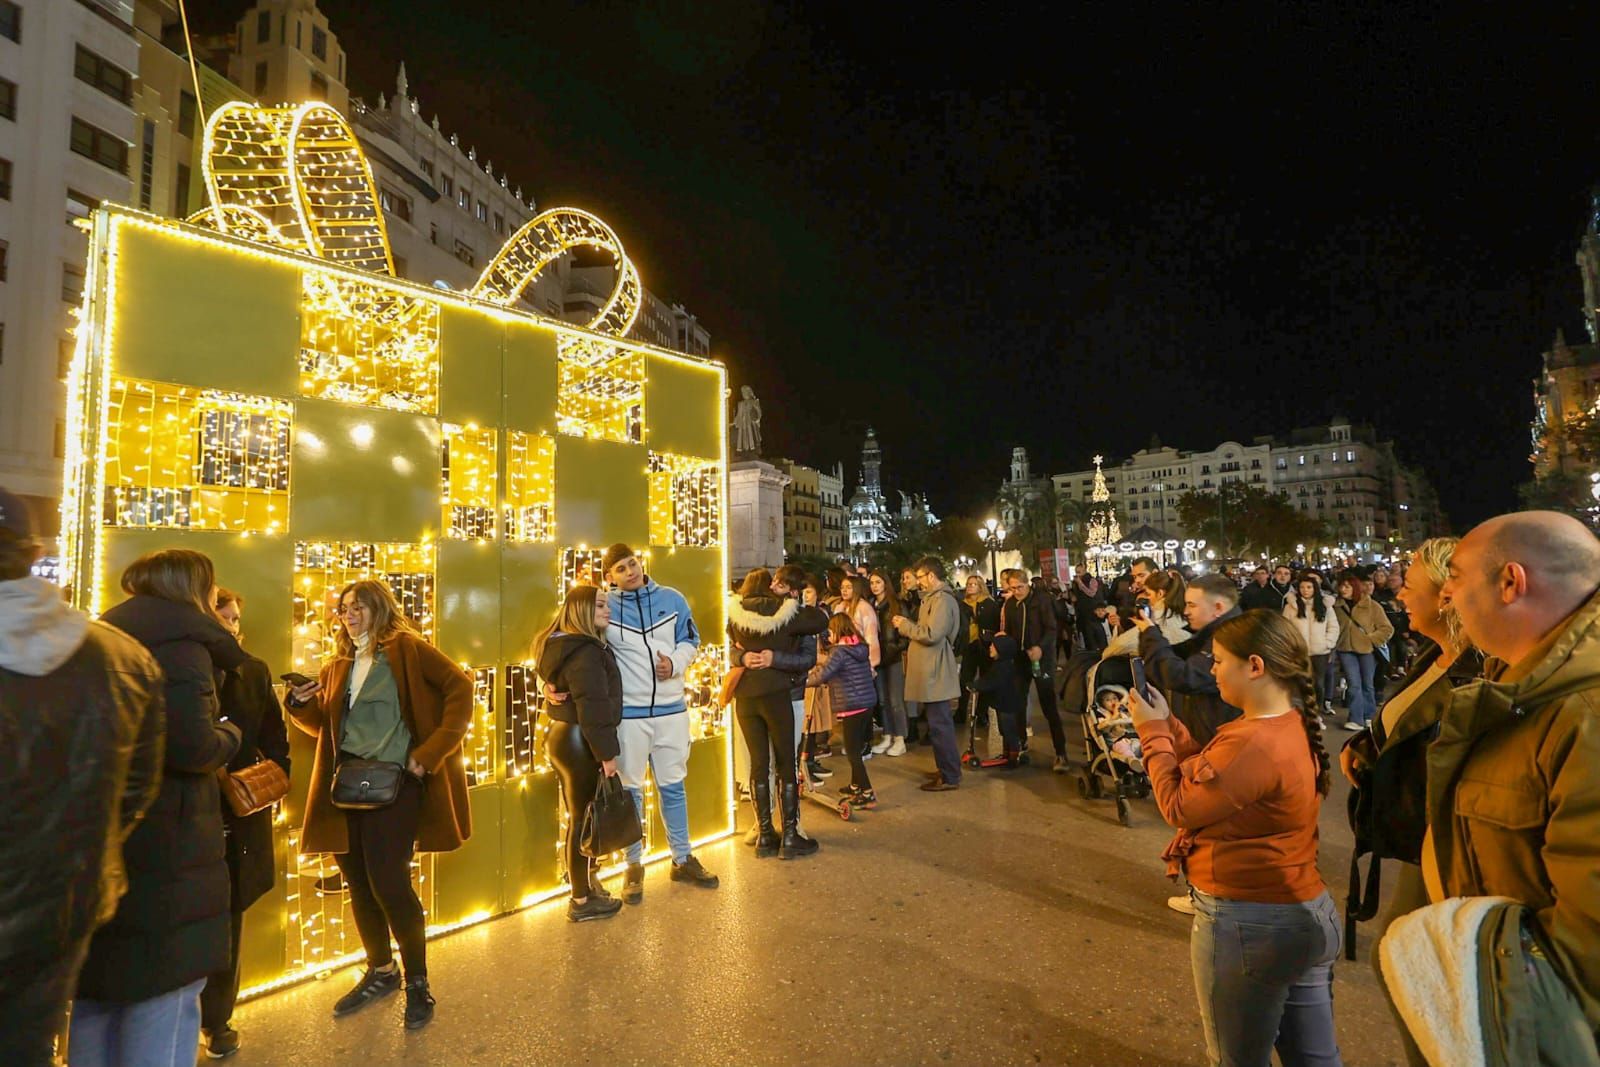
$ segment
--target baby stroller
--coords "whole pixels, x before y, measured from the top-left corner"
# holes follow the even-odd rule
[[[1096,728],[1097,695],[1108,686],[1116,686],[1125,692],[1133,686],[1132,670],[1127,657],[1113,657],[1101,661],[1090,668],[1086,690],[1090,698],[1080,714],[1085,742],[1085,771],[1078,776],[1079,794],[1085,798],[1098,799],[1109,791],[1115,798],[1119,822],[1125,826],[1131,825],[1131,800],[1150,796],[1151,787],[1148,775],[1112,749],[1112,740]]]

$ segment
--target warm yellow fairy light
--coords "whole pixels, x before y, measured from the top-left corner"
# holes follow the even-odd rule
[[[336,638],[340,624],[336,614],[338,591],[348,583],[361,579],[379,579],[391,588],[405,615],[431,642],[435,625],[435,551],[431,544],[340,542],[297,542],[294,549],[291,619],[293,670],[312,675],[337,652]]]
[[[721,540],[720,504],[720,486],[723,479],[723,465],[713,460],[650,452],[648,456],[648,494],[651,544],[712,548]]]
[[[555,442],[550,436],[507,430],[506,487],[503,508],[505,538],[513,542],[551,542],[555,539],[554,474]]]
[[[451,424],[441,426],[442,514],[441,528],[448,539],[487,541],[496,538],[496,506],[497,452],[495,431]]]

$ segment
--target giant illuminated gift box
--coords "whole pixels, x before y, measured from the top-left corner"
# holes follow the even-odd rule
[[[642,550],[652,577],[686,593],[705,643],[688,676],[694,738],[687,789],[692,837],[701,842],[732,830],[730,735],[715,705],[724,656],[725,372],[721,365],[619,340],[637,312],[638,278],[617,244],[618,292],[589,332],[513,309],[524,284],[569,246],[616,244],[605,224],[576,211],[545,213],[516,235],[468,296],[394,279],[368,170],[347,136],[342,155],[316,153],[304,131],[317,119],[333,144],[343,121],[327,107],[271,110],[229,105],[208,122],[210,229],[108,206],[93,217],[89,284],[70,378],[64,529],[65,575],[75,602],[95,613],[121,599],[117,579],[128,562],[157,547],[196,548],[214,560],[219,581],[243,597],[245,646],[274,670],[313,673],[333,650],[333,592],[352,578],[381,577],[436,646],[473,673],[478,700],[462,756],[469,781],[474,834],[459,851],[419,857],[413,869],[433,933],[485,919],[562,892],[561,802],[541,745],[546,725],[532,698],[539,685],[526,661],[530,638],[552,618],[564,588],[595,573],[605,545],[622,540]],[[346,895],[324,880],[337,871],[331,856],[298,856],[297,843],[312,762],[312,741],[291,725],[292,789],[275,814],[277,886],[244,917],[242,982],[249,992],[326,970],[361,953]],[[229,184],[226,135],[251,121],[292,165],[294,189]],[[652,858],[666,854],[659,815],[647,800]]]

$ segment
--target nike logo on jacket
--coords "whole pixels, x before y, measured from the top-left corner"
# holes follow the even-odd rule
[[[684,697],[684,673],[699,651],[700,637],[686,599],[675,589],[659,585],[647,577],[644,585],[636,591],[617,590],[610,593],[611,618],[607,631],[607,643],[612,647],[622,677],[624,718],[647,718],[682,713],[687,709]],[[665,680],[656,677],[657,655],[665,654],[673,664],[673,674]]]

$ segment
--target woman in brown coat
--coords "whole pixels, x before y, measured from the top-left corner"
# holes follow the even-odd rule
[[[323,667],[319,680],[291,690],[285,706],[296,726],[316,738],[316,752],[301,844],[301,852],[333,852],[351,894],[352,909],[369,965],[360,982],[334,1005],[334,1016],[346,1015],[398,989],[402,980],[390,950],[391,933],[401,947],[406,993],[405,1026],[416,1030],[432,1019],[434,1001],[426,977],[425,916],[409,877],[413,851],[451,851],[470,835],[470,813],[464,768],[458,756],[472,717],[472,678],[437,650],[406,620],[389,588],[379,581],[353,581],[339,593],[337,655]],[[347,758],[378,760],[406,766],[398,798],[385,807],[361,811],[336,809],[330,795],[336,764]]]

